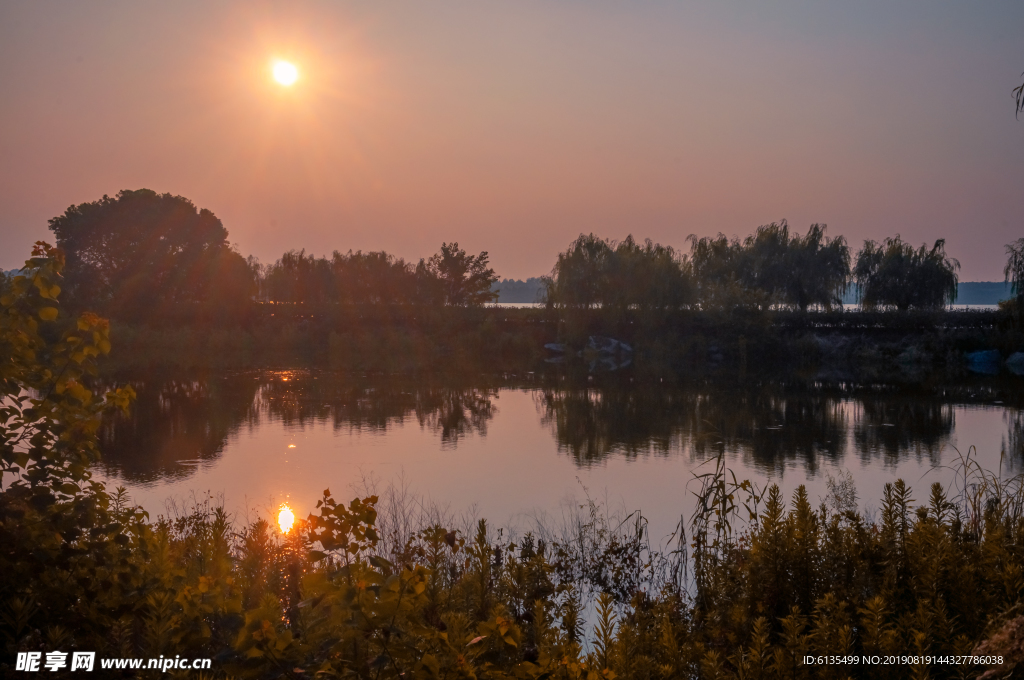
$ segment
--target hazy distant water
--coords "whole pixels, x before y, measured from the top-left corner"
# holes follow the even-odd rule
[[[952,311],[994,311],[998,310],[998,304],[954,304],[946,308]],[[486,306],[497,307],[520,308],[544,308],[544,303],[504,302],[500,302],[490,303]],[[860,311],[860,305],[853,303],[844,304],[845,311]]]
[[[1013,377],[977,378],[955,389],[896,386],[737,384],[718,386],[713,382],[681,387],[634,386],[624,377],[580,384],[536,378],[487,384],[356,378],[330,373],[277,372],[215,376],[196,380],[150,379],[133,381],[140,395],[132,418],[108,424],[103,433],[104,458],[96,472],[114,485],[123,485],[154,515],[162,513],[169,498],[187,498],[193,494],[222,496],[231,512],[266,511],[286,500],[302,514],[312,510],[323,489],[329,486],[338,499],[348,500],[374,479],[379,488],[395,482],[457,513],[474,513],[498,524],[528,528],[537,517],[552,517],[587,493],[627,512],[640,508],[651,521],[652,536],[666,535],[692,508],[693,475],[720,451],[739,478],[778,482],[788,491],[806,482],[814,500],[824,495],[826,475],[851,471],[865,506],[877,507],[883,484],[902,475],[923,503],[931,481],[949,482],[953,474],[946,467],[973,444],[984,467],[1016,473],[1021,443],[1024,383]]]

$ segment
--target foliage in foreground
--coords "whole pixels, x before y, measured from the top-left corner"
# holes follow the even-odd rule
[[[1015,634],[1024,582],[1024,486],[985,475],[967,458],[951,494],[937,483],[923,502],[901,481],[887,485],[878,518],[861,515],[850,480],[833,483],[828,498],[816,509],[801,486],[788,503],[775,485],[762,494],[751,483],[732,480],[719,457],[716,469],[702,476],[687,546],[667,555],[650,550],[643,525],[611,527],[592,513],[558,538],[501,540],[482,522],[469,534],[433,522],[409,532],[377,515],[377,497],[359,498],[345,507],[326,491],[315,512],[283,538],[262,519],[239,527],[221,509],[201,505],[175,518],[155,521],[90,480],[86,464],[95,456],[95,431],[104,410],[127,406],[132,393],[114,391],[100,402],[82,381],[98,355],[110,350],[102,320],[86,316],[59,338],[53,335],[60,254],[42,247],[2,302],[3,424],[0,428],[5,487],[0,494],[0,627],[8,662],[16,651],[90,650],[102,657],[214,657],[216,674],[229,677],[492,678],[636,678],[971,677],[986,669],[953,665],[811,667],[800,662],[806,654],[966,654],[989,634],[989,654],[1020,646]],[[594,605],[593,626],[584,624],[587,605]],[[1017,660],[1009,651],[1003,672]]]

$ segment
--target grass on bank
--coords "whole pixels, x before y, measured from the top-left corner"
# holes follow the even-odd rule
[[[508,538],[482,520],[470,530],[451,529],[451,518],[420,513],[394,494],[337,504],[327,492],[315,512],[284,536],[263,518],[239,526],[220,508],[201,503],[176,516],[152,521],[118,493],[93,492],[97,517],[79,536],[41,536],[42,527],[73,521],[71,505],[39,509],[3,497],[0,512],[5,574],[2,627],[8,652],[87,648],[105,656],[155,657],[162,654],[215,658],[215,677],[618,677],[641,678],[977,677],[988,667],[953,665],[810,667],[801,662],[805,655],[1003,655],[1002,673],[1021,659],[1014,626],[1019,626],[1024,585],[1024,480],[987,474],[968,456],[947,489],[936,482],[921,500],[901,479],[886,486],[876,522],[863,517],[851,484],[832,484],[827,498],[815,508],[802,485],[786,500],[774,484],[761,493],[748,481],[736,481],[718,458],[716,469],[699,479],[697,510],[686,526],[686,540],[661,550],[651,547],[643,521],[612,523],[592,502],[558,530]],[[594,626],[584,626],[583,610],[594,607]]]

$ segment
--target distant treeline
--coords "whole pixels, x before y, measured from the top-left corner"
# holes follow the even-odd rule
[[[583,234],[557,256],[550,276],[519,281],[501,280],[489,265],[488,252],[471,255],[454,243],[443,243],[438,253],[411,263],[385,252],[335,251],[329,258],[291,249],[273,263],[263,264],[254,257],[244,258],[228,244],[228,231],[211,211],[198,208],[187,199],[144,189],[73,206],[48,222],[67,261],[62,298],[74,309],[90,309],[109,316],[141,322],[166,316],[214,322],[241,321],[255,303],[413,307],[475,307],[490,302],[543,302],[560,315],[593,308],[613,317],[628,314],[652,321],[679,310],[780,309],[834,309],[854,299],[866,309],[940,309],[958,299],[958,261],[947,256],[943,240],[916,248],[896,235],[878,242],[866,241],[855,256],[842,236],[828,237],[824,224],[812,224],[804,235],[791,230],[785,221],[760,226],[746,239],[690,236],[688,253],[630,236],[620,242]],[[1024,266],[1024,241],[1008,246],[1007,278],[1015,285]]]
[[[866,241],[854,260],[843,237],[828,238],[825,225],[812,224],[805,235],[791,233],[786,221],[761,226],[743,241],[722,236],[698,238],[691,235],[689,255],[647,240],[641,245],[630,236],[620,243],[583,234],[557,259],[546,295],[548,305],[568,310],[583,310],[599,307],[613,313],[629,310],[650,316],[685,307],[703,309],[768,309],[793,308],[804,311],[813,305],[828,310],[842,305],[843,297],[853,284],[863,308],[939,309],[956,298],[958,261],[946,256],[943,240],[916,249],[898,236],[887,238],[881,243]]]
[[[488,254],[469,255],[455,243],[444,243],[439,253],[414,265],[385,252],[334,252],[330,258],[317,258],[302,251],[288,251],[274,264],[264,266],[250,258],[250,265],[256,299],[264,301],[299,303],[314,303],[432,305],[473,306],[494,300],[498,295],[490,290],[498,278],[488,266]]]

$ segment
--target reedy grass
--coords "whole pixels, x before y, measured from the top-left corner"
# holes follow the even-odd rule
[[[642,513],[616,513],[589,496],[568,506],[560,521],[497,529],[470,514],[460,517],[411,493],[404,482],[345,507],[330,499],[286,537],[260,516],[238,523],[210,496],[171,506],[169,515],[150,522],[136,513],[122,489],[111,495],[110,518],[122,521],[130,544],[121,570],[96,565],[84,543],[77,561],[45,571],[6,591],[1,624],[9,650],[92,646],[107,656],[191,655],[216,657],[220,677],[340,676],[359,677],[643,677],[648,678],[973,677],[985,666],[932,665],[811,667],[802,662],[804,655],[943,655],[983,652],[1004,657],[1003,672],[1015,667],[1024,589],[1024,478],[983,470],[971,448],[952,465],[949,490],[935,482],[922,503],[901,479],[885,485],[877,522],[863,517],[849,476],[829,479],[827,496],[815,509],[801,485],[787,504],[776,484],[763,488],[734,476],[721,454],[693,478],[694,512],[669,539],[653,545]],[[75,582],[104,577],[126,585],[86,608],[76,599]]]

